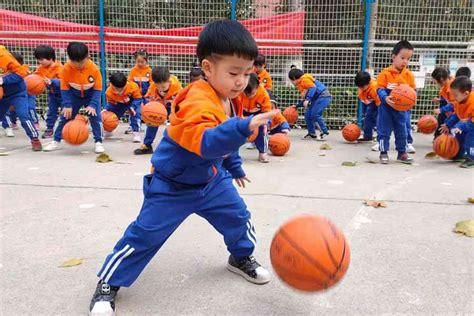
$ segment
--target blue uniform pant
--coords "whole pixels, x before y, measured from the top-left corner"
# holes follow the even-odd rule
[[[373,132],[377,122],[378,108],[373,101],[372,103],[371,103],[367,105],[364,104],[365,109],[366,108],[364,120],[364,128],[363,130],[364,134],[364,138],[369,139],[373,138]]]
[[[29,138],[32,139],[38,138],[39,135],[37,130],[31,117],[29,112],[28,97],[25,90],[25,92],[20,92],[16,94],[0,99],[0,120],[2,121],[7,120],[5,116],[11,105],[13,105],[18,116],[20,120],[22,126]]]
[[[464,151],[466,156],[472,160],[474,160],[474,131],[469,131],[471,132],[467,132],[464,137],[464,144],[463,149]]]
[[[411,110],[407,110],[409,111],[406,111],[406,120],[407,138],[407,143],[409,144],[413,144],[412,130],[411,121]]]
[[[112,104],[108,103],[105,107],[107,111],[110,111],[116,114],[119,119],[122,118],[125,113],[130,107],[126,104],[122,103]],[[130,125],[132,128],[133,132],[139,132],[139,128],[140,118],[137,119],[136,115],[132,116],[131,114],[130,117]]]
[[[381,152],[388,152],[390,147],[390,137],[393,130],[395,135],[395,140],[396,150],[400,153],[406,153],[407,137],[407,133],[406,120],[407,116],[405,112],[401,112],[397,111],[388,105],[384,103],[382,103],[379,108],[377,122],[377,131],[378,133],[377,138]]]
[[[137,219],[130,224],[122,237],[108,256],[98,274],[99,278],[113,286],[130,286],[138,277],[145,267],[170,236],[186,218],[192,214],[196,214],[205,219],[224,237],[224,241],[229,252],[238,259],[249,256],[253,253],[256,241],[254,228],[250,220],[251,215],[246,205],[233,185],[230,175],[220,169],[215,179],[205,186],[190,187],[171,182],[162,178],[157,174],[144,176],[144,201]]]
[[[53,130],[55,124],[58,118],[58,112],[61,108],[61,98],[60,96],[49,93],[48,96],[48,107],[46,121],[47,129],[49,130]]]
[[[28,110],[32,120],[35,124],[38,124],[39,122],[39,118],[36,109],[36,96],[34,96],[28,95]]]
[[[261,153],[266,153],[268,150],[268,143],[267,126],[265,125],[261,126],[260,126],[258,130],[258,134],[254,142],[256,147],[260,154]]]
[[[130,119],[129,124],[133,131],[132,123],[133,119],[134,119],[138,120],[137,125],[138,123],[138,130],[140,130],[141,124],[141,106],[144,104],[146,104],[146,102],[145,98],[143,98],[143,102],[138,106],[134,106],[133,104],[133,109],[134,109],[136,113],[134,118],[130,117]],[[134,122],[133,124],[135,124]]]
[[[324,111],[330,104],[332,97],[319,97],[313,102],[311,104],[306,110],[304,115],[307,127],[308,133],[314,135],[316,132],[316,128],[315,124],[319,124],[318,125],[322,133],[327,133],[328,131],[327,127],[324,120],[322,116]]]
[[[60,118],[58,125],[55,130],[54,135],[54,140],[58,142],[62,140],[62,132],[64,125],[75,117],[83,105],[85,107],[89,106],[91,102],[91,98],[83,98],[71,97],[73,106],[72,107],[72,116],[70,119],[66,119],[62,114]],[[100,110],[100,106],[95,108],[97,116],[90,116],[89,119],[92,129],[95,142],[102,142],[103,136],[103,130]]]
[[[269,131],[269,135],[273,135],[278,133],[282,133],[283,129],[284,130],[281,125],[279,125]],[[286,130],[288,130],[287,128]]]

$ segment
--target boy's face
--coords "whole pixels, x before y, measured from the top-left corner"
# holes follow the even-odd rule
[[[157,90],[159,94],[163,96],[164,95],[168,92],[170,86],[170,82],[169,80],[165,82],[156,83]]]
[[[53,60],[52,59],[48,59],[42,58],[37,60],[40,65],[44,67],[48,67],[53,64]]]
[[[139,55],[136,59],[136,64],[139,68],[143,68],[147,66],[147,61],[144,57],[140,56]]]
[[[365,85],[359,88],[362,90],[367,90],[369,88],[370,84],[366,84],[368,85]]]
[[[221,99],[225,100],[229,98],[235,98],[243,92],[248,83],[250,75],[253,71],[253,61],[236,55],[223,55],[215,57],[211,57],[202,61],[202,68],[209,83],[215,90]]]
[[[296,87],[299,82],[299,79],[294,79],[296,80],[290,80],[292,84]]]
[[[440,87],[444,86],[444,84],[445,84],[447,80],[439,79],[441,80],[433,79],[433,83],[434,83]]]
[[[393,65],[396,70],[401,71],[408,66],[408,64],[413,54],[413,50],[403,48],[400,51],[397,55],[392,55],[393,61]]]
[[[71,62],[76,68],[81,69],[83,68],[87,60],[87,58],[84,59],[80,61],[72,61],[71,59]]]
[[[259,73],[264,69],[264,66],[256,65],[254,65],[255,72],[258,74]]]
[[[451,89],[452,94],[455,100],[460,103],[464,102],[468,97],[470,93],[470,91],[466,91],[462,92],[458,89]]]

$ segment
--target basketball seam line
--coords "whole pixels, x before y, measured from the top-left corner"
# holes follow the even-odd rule
[[[305,250],[300,247],[288,236],[284,230],[285,229],[280,229],[280,232],[283,238],[304,257],[308,261],[314,266],[322,272],[329,278],[333,279],[333,275],[328,271],[316,260],[309,255]]]
[[[329,287],[328,286],[327,282],[323,282],[317,279],[307,275],[301,274],[285,267],[286,266],[273,262],[272,263],[273,265],[279,267],[277,268],[286,274],[284,275],[290,276],[295,279],[306,282],[313,282],[317,283],[327,289]],[[280,277],[281,278],[284,280],[284,278]]]

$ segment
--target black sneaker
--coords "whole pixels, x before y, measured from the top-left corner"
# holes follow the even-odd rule
[[[459,166],[462,168],[474,168],[474,160],[470,159],[471,158],[466,158],[462,164]]]
[[[134,149],[134,154],[136,155],[153,154],[153,150],[152,146],[148,146],[144,144],[142,144],[141,147],[135,150]]]
[[[330,134],[327,132],[322,133],[324,132],[322,132],[317,140],[321,141],[325,141],[325,136],[327,136]]]
[[[111,316],[115,315],[115,298],[120,287],[111,286],[101,280],[100,280],[97,285],[96,289],[91,300],[90,309],[90,316]]]
[[[414,161],[415,160],[406,153],[399,153],[397,157],[397,162],[399,162],[407,164],[412,164]]]
[[[48,138],[52,138],[53,136],[53,130],[51,129],[46,129],[43,134],[42,137],[44,139]]]
[[[380,162],[383,164],[388,164],[389,162],[389,157],[387,153],[381,153],[380,156]]]
[[[373,138],[372,137],[368,138],[370,137],[362,137],[358,139],[358,142],[372,142],[373,140]]]
[[[270,276],[269,272],[260,265],[253,256],[245,257],[237,261],[233,256],[230,256],[228,262],[227,269],[232,272],[237,274],[243,277],[248,281],[255,284],[267,284],[270,280]]]
[[[302,138],[303,140],[312,139],[316,139],[318,138],[317,135],[308,133],[309,134],[307,134]]]

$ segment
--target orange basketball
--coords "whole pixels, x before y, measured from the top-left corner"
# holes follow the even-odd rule
[[[257,128],[253,130],[251,135],[247,138],[247,142],[252,143],[255,141],[259,133],[259,129]]]
[[[448,134],[442,134],[436,138],[433,144],[433,149],[436,154],[441,157],[447,159],[451,159],[455,157],[458,153],[460,148],[458,140],[453,136]]]
[[[101,113],[102,119],[103,127],[105,131],[110,132],[111,132],[116,129],[119,123],[119,120],[116,114],[115,113],[110,111],[105,110]]]
[[[44,80],[41,76],[34,74],[33,74],[26,76],[24,79],[26,84],[27,92],[29,95],[36,96],[41,94],[45,91],[46,87]]]
[[[290,141],[289,137],[285,134],[281,133],[276,133],[278,134],[275,134],[270,137],[268,145],[269,145],[269,149],[274,156],[283,156],[289,151],[290,147]]]
[[[419,119],[417,123],[419,133],[430,134],[434,132],[435,132],[438,127],[438,123],[436,118],[434,116],[430,115],[425,115]]]
[[[72,145],[80,145],[86,142],[89,136],[89,130],[87,125],[81,120],[75,120],[70,121],[64,125],[62,132],[62,136],[64,140],[68,143]]]
[[[80,115],[79,114],[73,119],[76,120],[86,123],[85,124],[89,123],[88,122],[88,118],[86,116]]]
[[[333,286],[343,278],[349,266],[350,260],[350,250],[343,234],[337,227],[324,217],[312,215],[300,215],[291,219],[280,227],[273,238],[270,251],[270,257],[273,268],[279,277],[290,286],[299,290],[310,292],[325,290]]]
[[[342,131],[342,135],[345,140],[349,142],[353,142],[357,141],[357,140],[361,134],[361,130],[357,124],[352,123],[345,126]]]
[[[167,119],[167,111],[165,107],[162,103],[153,101],[141,106],[141,116],[143,121],[147,124],[151,126],[155,126],[156,127],[162,125]]]
[[[290,125],[295,125],[298,120],[299,115],[297,110],[296,107],[290,106],[283,111],[283,115]]]
[[[406,111],[411,109],[415,105],[417,98],[416,91],[407,84],[401,84],[391,91],[390,96],[392,100],[393,100],[395,104],[393,108],[398,111]]]

